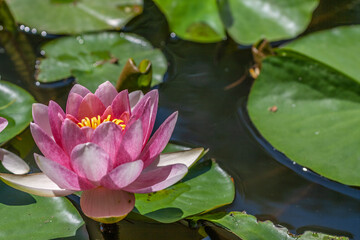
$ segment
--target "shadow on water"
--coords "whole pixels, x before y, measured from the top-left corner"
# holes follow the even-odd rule
[[[9,206],[18,206],[29,205],[35,203],[36,203],[36,201],[31,195],[24,192],[19,191],[8,186],[0,180],[0,196],[1,196],[0,200],[0,204],[3,204]]]

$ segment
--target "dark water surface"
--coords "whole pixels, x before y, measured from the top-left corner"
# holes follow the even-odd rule
[[[307,230],[319,231],[324,233],[344,235],[354,239],[360,239],[360,197],[358,188],[351,196],[329,189],[326,182],[315,183],[306,179],[307,172],[299,174],[280,163],[270,154],[273,150],[262,146],[249,130],[252,126],[246,120],[244,104],[253,80],[243,76],[252,64],[250,48],[239,46],[230,40],[214,44],[198,44],[181,40],[169,32],[167,24],[163,16],[151,2],[146,1],[145,13],[131,22],[124,30],[137,33],[146,37],[154,46],[162,48],[169,62],[169,68],[165,78],[165,83],[159,86],[160,106],[156,127],[169,115],[178,109],[179,117],[172,140],[180,143],[210,148],[207,157],[213,158],[234,178],[236,187],[236,200],[225,210],[232,211],[245,211],[256,216],[261,220],[269,220],[286,227],[293,233],[301,233]],[[158,229],[152,225],[142,223],[132,224],[125,222],[119,227],[123,235],[120,239],[137,239],[125,237],[141,229],[146,235],[146,229],[151,229],[157,234],[165,234],[165,238],[157,237],[157,239],[164,239],[175,231],[180,231],[184,234],[182,239],[196,239],[200,238],[194,232],[177,224],[173,225],[158,225]],[[314,17],[313,22],[308,31],[317,30],[360,20],[357,15],[349,20],[349,15],[339,13],[340,22],[323,20],[319,16],[326,14],[326,5],[323,1],[318,10],[318,18]],[[67,81],[51,85],[41,85],[36,95],[44,102],[51,98],[59,98],[64,102],[67,90],[71,87]],[[20,80],[21,76],[7,54],[0,47],[0,78],[25,86]],[[39,54],[39,46],[44,40],[40,36],[28,35],[35,50]],[[233,82],[243,79],[241,83],[229,88]],[[346,186],[340,187],[346,193]],[[338,1],[331,1],[333,5]]]

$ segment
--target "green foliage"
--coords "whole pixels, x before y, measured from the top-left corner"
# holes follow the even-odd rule
[[[273,41],[292,38],[296,36],[305,30],[311,19],[312,13],[318,4],[319,0],[263,0],[259,1],[249,0],[220,0],[220,10],[223,14],[222,15],[229,34],[237,43],[250,44],[265,38],[270,41]]]
[[[180,182],[164,190],[148,194],[136,194],[136,202],[135,206],[141,215],[166,223],[174,222],[186,217],[203,212],[209,211],[213,209],[230,203],[233,201],[235,193],[234,185],[231,178],[220,168],[218,164],[210,160],[197,164],[190,169],[188,175]]]
[[[32,105],[35,101],[33,97],[27,92],[23,89],[15,85],[5,81],[0,81],[0,116],[6,118],[8,121],[8,126],[0,134],[0,143],[7,141],[14,137],[18,134],[22,132],[29,124],[32,120]]]
[[[360,131],[358,127],[358,120],[360,116],[360,84],[336,71],[310,59],[301,56],[293,55],[291,56],[269,57],[263,62],[260,76],[256,80],[249,95],[248,110],[252,121],[263,136],[267,140],[276,148],[292,160],[330,179],[349,185],[360,186],[359,174],[360,170],[359,160]]]
[[[154,1],[165,15],[169,23],[171,30],[175,32],[179,37],[187,40],[201,42],[205,43],[210,42],[215,42],[223,40],[226,36],[224,27],[222,24],[218,10],[216,0],[194,1],[170,0],[154,0]]]
[[[27,194],[11,188],[2,182],[0,180],[0,224],[1,228],[0,235],[0,239],[13,240],[23,239],[34,240],[46,240],[56,238],[74,236],[77,229],[81,227],[84,223],[81,217],[74,206],[64,197],[48,198]],[[87,239],[82,236],[81,239]]]
[[[35,29],[39,32],[44,31],[54,34],[73,34],[94,31],[112,29],[118,29],[122,27],[134,17],[141,13],[143,4],[142,0],[104,0],[100,1],[94,0],[34,0],[30,1],[24,0],[7,0],[9,6],[12,11],[17,22],[24,24]]]
[[[296,52],[316,60],[331,67],[353,79],[360,83],[360,57],[359,59],[360,51],[360,25],[354,25],[352,26],[343,26],[328,30],[313,33],[298,39],[283,47],[278,51],[286,53]]]
[[[207,43],[220,41],[224,39],[226,30],[235,41],[242,44],[250,44],[264,38],[273,41],[291,38],[296,36],[305,30],[311,19],[312,13],[318,4],[319,0],[264,0],[260,1],[246,0],[223,0],[217,1],[213,0],[199,1],[167,0],[155,0],[155,2],[166,16],[171,29],[182,39],[198,42]]]
[[[47,43],[43,48],[46,58],[41,60],[37,79],[42,82],[51,82],[74,76],[78,82],[92,91],[96,90],[97,86],[106,81],[110,81],[115,85],[128,59],[132,58],[136,63],[148,58],[152,65],[152,78],[151,87],[162,82],[163,76],[167,68],[167,63],[165,58],[159,49],[155,49],[143,38],[134,34],[114,33],[105,33],[91,34],[61,38]]]
[[[230,213],[218,213],[196,216],[189,218],[194,221],[205,220],[216,224],[226,228],[227,229],[243,240],[298,240],[296,239],[303,240],[346,240],[349,239],[345,237],[341,237],[331,236],[326,234],[311,232],[306,232],[300,236],[295,236],[289,233],[287,229],[283,227],[279,227],[275,226],[272,222],[268,221],[260,222],[262,221],[257,221],[256,217],[240,212],[232,212]]]

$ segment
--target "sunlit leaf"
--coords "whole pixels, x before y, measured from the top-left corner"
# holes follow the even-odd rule
[[[316,32],[301,38],[294,41],[279,50],[282,52],[294,51],[307,56],[325,64],[360,82],[360,40],[360,25],[355,25],[353,26],[344,26],[319,32]]]
[[[216,0],[194,1],[172,0],[153,0],[163,12],[167,18],[171,29],[173,31],[181,38],[187,40],[206,43],[209,42],[215,42],[223,40],[226,36],[224,27],[219,14]]]
[[[192,41],[205,43],[221,41],[226,37],[225,33],[225,29],[236,42],[243,44],[249,44],[254,43],[263,38],[273,41],[292,38],[298,35],[305,30],[311,19],[312,13],[318,4],[319,0],[223,0],[217,1],[213,0],[199,1],[163,0],[154,0],[165,15],[169,23],[170,29],[176,33],[180,38]]]
[[[222,18],[229,34],[236,42],[244,44],[250,44],[265,38],[270,41],[273,41],[292,38],[296,36],[305,30],[311,19],[312,13],[318,4],[319,0],[220,0],[219,6]]]
[[[162,82],[163,76],[167,68],[167,62],[161,51],[152,47],[150,43],[143,38],[134,34],[114,33],[106,33],[90,34],[72,37],[66,37],[54,40],[46,44],[43,48],[46,58],[41,61],[37,78],[40,82],[51,82],[74,76],[78,82],[93,91],[96,90],[97,86],[106,81],[111,81],[115,86],[122,70],[129,58],[133,58],[135,62],[139,63],[146,58],[151,61],[153,74],[151,87]]]
[[[360,118],[360,85],[356,82],[338,72],[319,63],[297,55],[292,56],[270,57],[263,62],[261,73],[256,80],[249,95],[248,108],[250,118],[263,137],[292,160],[328,178],[347,185],[360,186],[360,166],[359,162],[360,156],[360,132],[358,125]]]
[[[94,0],[34,0],[30,1],[24,0],[7,0],[8,4],[14,15],[17,22],[24,24],[35,29],[39,32],[45,31],[54,34],[70,34],[110,29],[118,29],[124,26],[130,20],[142,12],[143,4],[143,0],[104,0],[100,1]]]

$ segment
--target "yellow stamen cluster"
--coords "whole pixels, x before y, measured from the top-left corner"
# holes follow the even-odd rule
[[[101,123],[106,122],[112,121],[113,122],[118,125],[124,130],[126,126],[126,124],[124,124],[124,121],[120,119],[115,119],[111,120],[111,115],[108,115],[107,118],[102,121],[101,120],[100,116],[98,115],[97,117],[93,117],[90,119],[87,117],[86,117],[80,121],[82,122],[77,123],[80,128],[85,127],[90,127],[94,129],[100,125]]]

